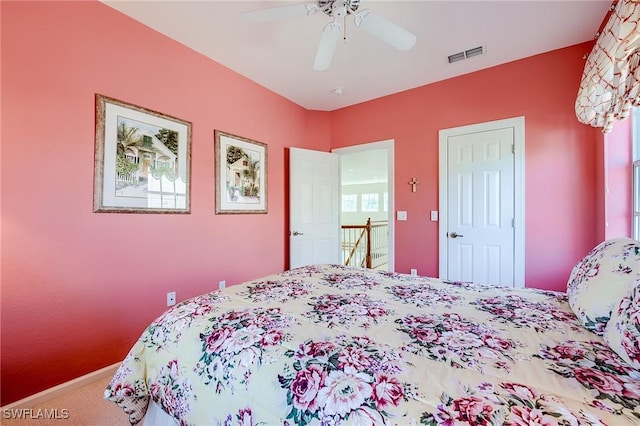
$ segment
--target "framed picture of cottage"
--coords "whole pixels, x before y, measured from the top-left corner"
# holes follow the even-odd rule
[[[95,150],[94,191],[94,212],[147,213],[190,213],[190,163],[191,123],[180,119],[98,94],[96,94],[96,127]]]
[[[215,147],[216,199],[216,214],[267,213],[267,144],[216,130],[214,131]]]

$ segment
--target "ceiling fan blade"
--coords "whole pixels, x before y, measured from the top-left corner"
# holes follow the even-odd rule
[[[399,50],[403,51],[411,49],[416,44],[416,36],[412,33],[367,9],[365,9],[355,14],[354,19],[357,26],[374,36],[387,43]]]
[[[304,4],[290,4],[282,6],[253,10],[249,11],[245,11],[240,14],[240,19],[248,23],[261,23],[305,16],[309,16],[320,10],[316,4],[312,3],[306,3]]]
[[[339,22],[334,20],[325,26],[321,37],[314,63],[314,69],[318,71],[326,70],[330,65],[337,43],[341,35],[342,27]]]

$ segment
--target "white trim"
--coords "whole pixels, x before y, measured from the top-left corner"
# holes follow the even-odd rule
[[[50,400],[78,389],[109,376],[113,376],[121,363],[119,362],[71,380],[22,399],[0,408],[0,411],[4,410],[32,408]]]
[[[394,178],[395,174],[394,167],[395,162],[394,157],[394,149],[395,139],[390,139],[381,141],[356,145],[340,148],[332,149],[332,152],[340,155],[356,153],[375,150],[387,149],[388,159],[388,207],[387,211],[388,217],[388,240],[389,244],[388,255],[388,272],[395,272],[395,227],[394,214],[395,208],[394,199],[394,187],[395,189]]]
[[[633,162],[631,167],[632,185],[632,192],[631,199],[632,203],[631,226],[631,234],[633,239],[640,240],[640,167],[640,159]]]
[[[632,147],[631,180],[632,178],[631,191],[631,237],[640,241],[640,190],[639,186],[640,174],[640,107],[634,107],[632,110],[632,133],[631,135],[632,141],[631,145]]]
[[[447,192],[447,141],[450,136],[493,130],[510,127],[514,129],[514,201],[515,205],[514,216],[514,287],[519,288],[525,287],[525,116],[511,118],[441,130],[439,132],[439,207],[440,211],[439,232],[439,278],[447,279],[447,266],[446,234],[448,229]]]
[[[632,118],[631,116],[632,124],[632,163],[640,159],[640,107],[633,107],[632,110]]]
[[[603,208],[604,224],[604,239],[607,239],[608,222],[609,212],[608,206],[609,190],[609,181],[608,150],[609,146],[608,141],[608,134],[604,134],[602,145],[603,153],[603,188],[600,190],[603,190],[603,194],[604,204]]]

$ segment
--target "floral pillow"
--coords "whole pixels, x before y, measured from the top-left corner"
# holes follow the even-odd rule
[[[596,246],[573,268],[567,284],[567,292],[570,306],[582,324],[588,329],[599,335],[602,335],[613,310],[622,298],[626,296],[636,278],[640,277],[640,242],[629,238],[619,238],[605,241]]]
[[[640,279],[637,279],[628,294],[622,299],[612,313],[611,318],[605,329],[603,337],[610,348],[635,369],[640,370]]]

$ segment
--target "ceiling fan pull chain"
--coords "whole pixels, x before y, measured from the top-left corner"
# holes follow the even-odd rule
[[[347,19],[346,14],[343,19],[344,23],[343,24],[343,43],[345,43],[346,45],[347,39]]]

